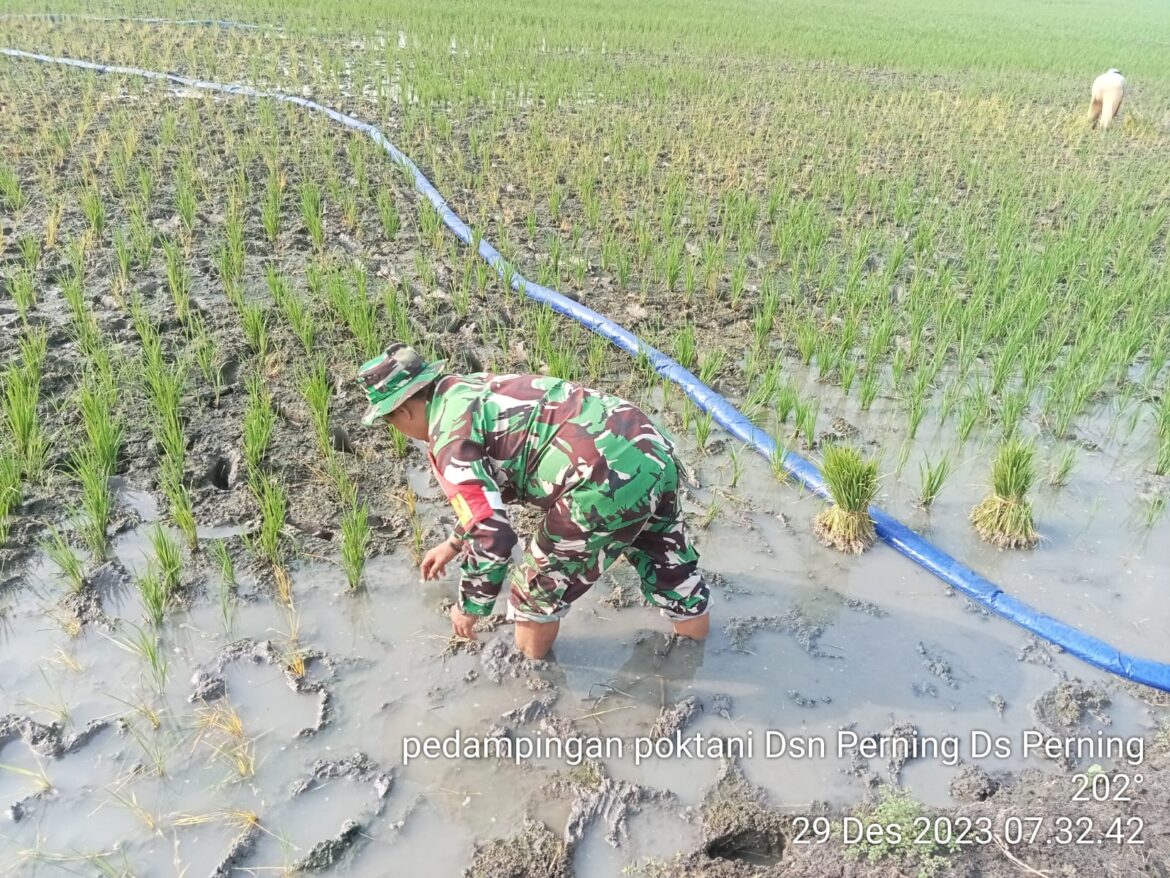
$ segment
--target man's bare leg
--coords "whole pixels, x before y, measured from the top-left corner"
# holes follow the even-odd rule
[[[710,627],[710,612],[696,618],[679,621],[672,621],[673,627],[676,634],[696,640],[704,640],[708,634]]]
[[[543,659],[550,650],[559,632],[559,620],[551,622],[536,622],[524,620],[515,620],[515,646],[528,657],[534,659]]]

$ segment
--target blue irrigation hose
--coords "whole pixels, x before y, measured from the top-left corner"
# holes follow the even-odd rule
[[[1170,693],[1170,665],[1128,654],[1057,619],[1032,608],[973,571],[882,510],[872,505],[869,511],[880,539],[971,599],[1085,661],[1121,677]],[[574,320],[632,355],[645,354],[658,373],[678,385],[703,410],[710,413],[727,432],[771,460],[777,450],[772,438],[742,415],[730,402],[699,380],[694,374],[607,317],[547,287],[529,281],[515,271],[492,245],[480,238],[477,253],[514,289]],[[465,244],[476,245],[472,230],[450,207],[420,169],[373,125],[301,97],[239,85],[218,83],[132,67],[112,66],[3,48],[0,52],[10,57],[97,71],[173,82],[187,87],[253,98],[264,98],[294,104],[325,115],[348,128],[367,134],[413,177],[415,187],[432,204],[446,226]],[[816,494],[829,500],[829,492],[817,467],[793,452],[786,452],[782,462],[787,473]]]

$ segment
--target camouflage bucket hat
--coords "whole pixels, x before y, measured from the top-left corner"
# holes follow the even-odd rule
[[[366,362],[360,367],[357,380],[367,394],[369,405],[362,418],[363,426],[370,426],[378,419],[391,412],[421,387],[441,374],[446,361],[441,360],[428,363],[410,346],[400,343],[393,343],[380,355]]]

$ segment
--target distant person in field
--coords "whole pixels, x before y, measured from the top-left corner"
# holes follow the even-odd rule
[[[1094,128],[1098,125],[1107,129],[1118,113],[1124,96],[1126,81],[1118,69],[1113,68],[1097,77],[1093,82],[1089,115],[1089,120]]]
[[[476,618],[489,615],[506,579],[510,585],[507,614],[515,623],[515,645],[530,658],[542,658],[551,650],[561,619],[618,556],[624,554],[641,578],[643,596],[671,621],[676,634],[699,640],[709,633],[709,590],[697,566],[698,554],[684,529],[678,494],[678,466],[671,444],[640,409],[626,400],[561,379],[540,375],[443,372],[444,361],[426,362],[410,347],[396,342],[360,368],[358,379],[370,402],[362,420],[367,427],[382,419],[409,437],[426,443],[432,470],[456,512],[457,524],[449,538],[428,551],[420,564],[424,580],[439,578],[450,561],[460,558],[459,599],[449,612],[455,634],[474,639]],[[506,515],[505,502],[526,502],[547,511],[520,563],[509,573],[510,556],[518,539]]]

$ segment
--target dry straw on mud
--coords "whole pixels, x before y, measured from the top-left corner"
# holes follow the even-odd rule
[[[1033,445],[1013,437],[1002,444],[993,465],[992,476],[992,492],[971,511],[970,519],[983,539],[1001,548],[1031,548],[1038,542],[1039,536],[1034,527],[1032,508],[1026,496],[1036,478]]]
[[[867,510],[876,495],[878,484],[878,466],[876,458],[864,459],[859,450],[851,446],[832,444],[825,449],[821,469],[834,503],[819,513],[814,519],[813,531],[822,544],[857,555],[874,544],[876,536],[873,522]]]

